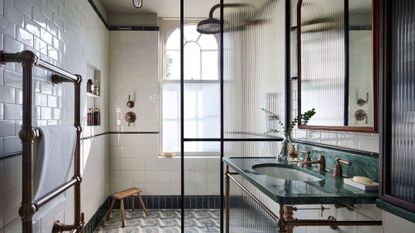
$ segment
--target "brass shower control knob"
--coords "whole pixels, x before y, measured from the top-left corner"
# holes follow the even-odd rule
[[[125,116],[125,120],[128,122],[128,126],[130,126],[130,124],[135,122],[137,117],[136,118],[136,114],[135,113],[130,111],[131,112],[127,112]]]
[[[136,105],[135,104],[133,100],[131,100],[131,95],[129,95],[128,98],[127,106],[128,108],[132,108]]]

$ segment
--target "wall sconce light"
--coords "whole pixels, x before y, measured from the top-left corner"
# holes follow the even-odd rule
[[[143,5],[143,0],[132,0],[132,2],[135,8],[141,8]]]

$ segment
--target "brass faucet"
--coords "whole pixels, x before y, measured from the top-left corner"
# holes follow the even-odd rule
[[[340,177],[344,176],[343,175],[342,167],[341,164],[350,165],[348,166],[352,165],[352,162],[351,161],[343,160],[339,158],[336,158],[336,161],[335,166],[333,170],[333,176]]]
[[[312,164],[318,164],[318,167],[319,171],[325,171],[326,167],[326,161],[324,155],[320,155],[318,160],[314,161],[311,160],[311,155],[310,157],[311,152],[307,152],[307,155],[303,162],[298,163],[298,166],[310,168]]]

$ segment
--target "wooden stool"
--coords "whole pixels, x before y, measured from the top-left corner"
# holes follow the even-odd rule
[[[142,207],[144,211],[146,216],[148,217],[148,211],[145,206],[142,198],[140,194],[142,190],[141,190],[137,188],[131,188],[118,192],[114,193],[111,195],[112,199],[111,205],[108,211],[106,220],[108,220],[111,216],[111,212],[114,206],[116,200],[120,200],[120,214],[123,228],[125,225],[125,218],[124,203],[124,199],[127,198],[132,198],[132,210],[136,209],[135,208],[135,197],[138,197],[140,201],[141,207]]]

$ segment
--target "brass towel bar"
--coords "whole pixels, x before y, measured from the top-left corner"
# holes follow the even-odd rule
[[[70,225],[66,225],[56,221],[53,227],[53,233],[66,231],[82,233],[84,224],[84,216],[81,212],[81,190],[80,147],[80,135],[82,131],[80,119],[80,90],[82,79],[81,75],[75,75],[56,66],[40,59],[31,51],[26,50],[19,53],[6,53],[0,50],[0,63],[21,63],[23,68],[22,72],[23,78],[23,109],[22,126],[19,135],[22,142],[22,200],[19,212],[22,222],[22,229],[23,233],[33,233],[33,215],[45,204],[71,187],[74,187],[74,224]],[[53,84],[58,84],[66,82],[70,82],[74,84],[74,125],[77,134],[74,161],[74,171],[73,178],[69,181],[37,200],[33,200],[32,171],[32,145],[35,139],[39,137],[39,131],[33,127],[32,118],[32,108],[33,92],[32,88],[33,78],[33,68],[36,66],[51,71],[53,74],[51,79]]]

